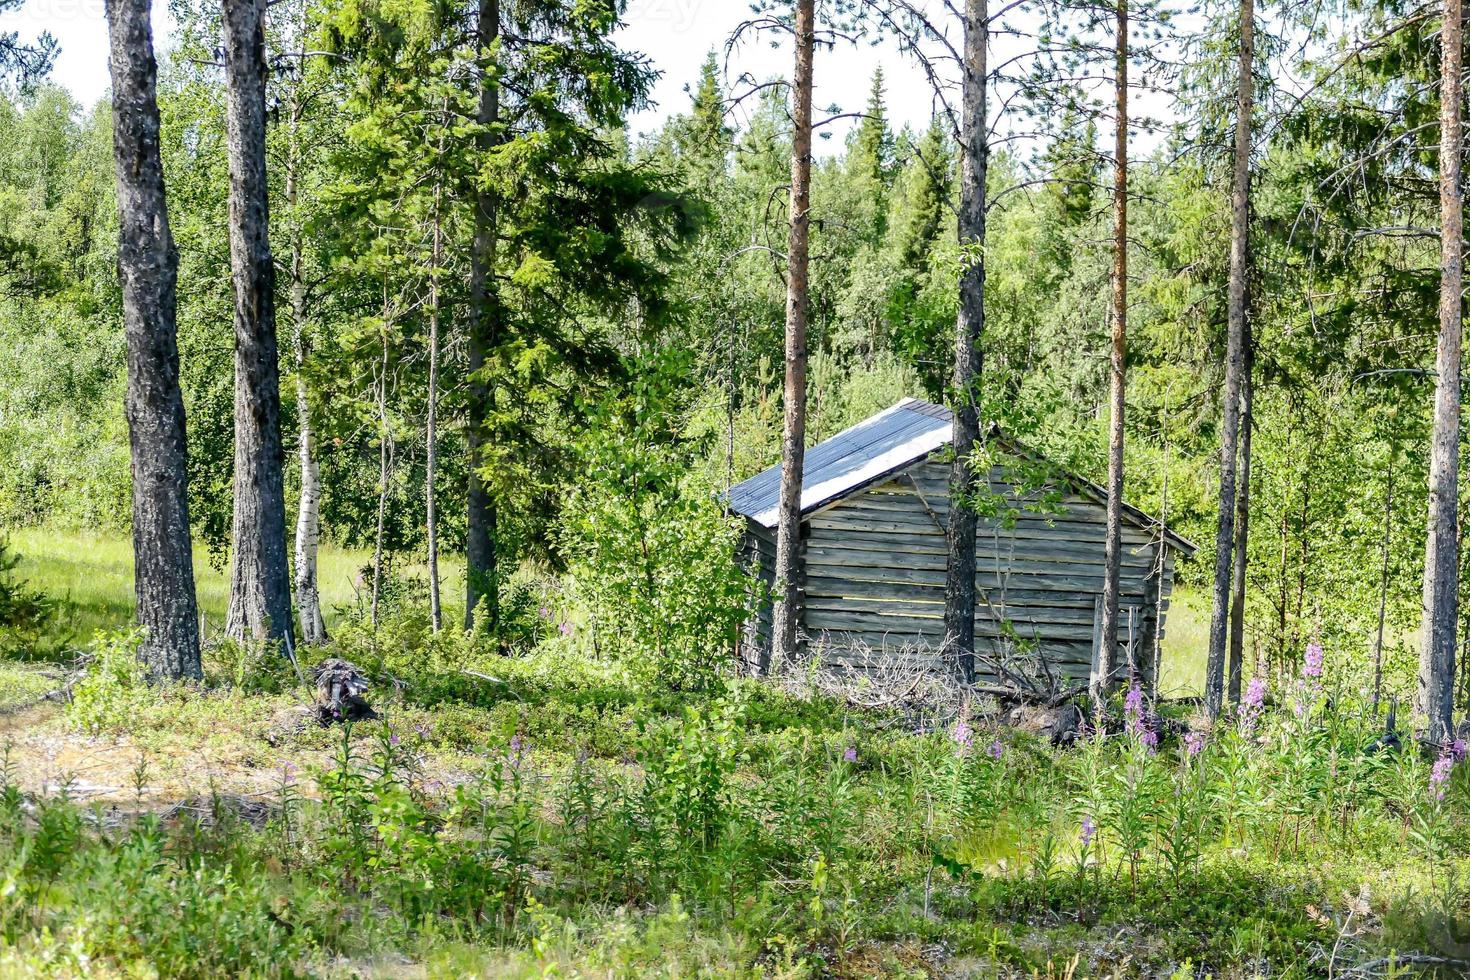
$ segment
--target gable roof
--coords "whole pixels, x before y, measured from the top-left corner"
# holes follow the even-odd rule
[[[869,488],[951,444],[953,416],[949,408],[918,399],[908,398],[806,450],[800,510],[804,516],[829,504]],[[730,488],[726,498],[730,509],[769,529],[776,527],[780,493],[781,467],[779,463]],[[1107,500],[1105,489],[1073,473],[1058,470],[1060,476],[1079,493],[1103,504]],[[1162,523],[1124,501],[1122,508],[1125,519],[1134,525],[1148,529],[1160,527]],[[1003,440],[1009,451],[1035,459],[1041,458],[1008,438],[993,424],[989,436]],[[1198,547],[1163,526],[1163,534],[1170,544],[1189,555]]]

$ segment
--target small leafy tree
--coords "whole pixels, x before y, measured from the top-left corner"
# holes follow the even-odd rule
[[[45,635],[54,622],[55,606],[46,597],[32,589],[14,574],[20,559],[9,547],[8,542],[0,537],[0,655],[34,655],[45,645]]]
[[[746,615],[753,583],[735,562],[736,528],[709,489],[688,476],[692,468],[681,452],[656,437],[649,426],[611,421],[582,447],[581,481],[571,496],[562,524],[563,545],[572,564],[576,587],[592,615],[598,639],[626,661],[643,680],[673,690],[711,691],[726,665],[731,663],[739,628]]]

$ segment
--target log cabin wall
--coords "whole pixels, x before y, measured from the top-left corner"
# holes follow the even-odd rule
[[[856,644],[874,651],[937,650],[942,642],[948,510],[948,464],[931,457],[918,462],[880,484],[819,509],[807,518],[802,630],[824,662],[852,661]],[[1057,674],[1080,681],[1088,677],[1100,636],[1106,507],[1090,497],[1070,493],[1043,511],[1023,509],[1012,523],[981,518],[977,539],[977,648],[982,655],[1005,658],[1023,649],[1036,651]],[[1154,531],[1124,522],[1118,664],[1134,655],[1144,684],[1153,684],[1163,623],[1157,614],[1167,609],[1173,571],[1173,550]],[[751,521],[746,548],[768,585],[774,566],[772,533]],[[769,642],[770,605],[759,605],[748,632],[748,642]],[[992,472],[992,488],[1017,509],[1027,506],[997,470]]]

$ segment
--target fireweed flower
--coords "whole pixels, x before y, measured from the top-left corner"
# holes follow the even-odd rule
[[[1240,729],[1243,734],[1251,734],[1263,710],[1264,701],[1267,691],[1267,685],[1265,679],[1258,677],[1253,677],[1249,682],[1244,696],[1237,710]]]
[[[539,607],[538,612],[539,619],[549,619],[551,616],[551,611],[549,607],[543,605]]]
[[[857,753],[855,747],[848,747],[844,752],[843,757],[843,761],[849,763],[855,763],[857,760]]]
[[[1090,815],[1087,815],[1082,818],[1079,837],[1081,845],[1084,849],[1088,847],[1093,839],[1096,831],[1096,827]]]
[[[563,621],[559,628],[562,635],[569,638],[573,633],[575,628],[570,621]]]
[[[1324,656],[1324,650],[1320,643],[1313,641],[1306,648],[1303,670],[1305,677],[1320,678],[1323,672]]]
[[[1185,736],[1184,743],[1187,758],[1193,758],[1198,755],[1203,749],[1205,740],[1202,732],[1191,731]]]
[[[970,747],[973,740],[973,734],[967,723],[962,718],[956,722],[952,732],[952,737],[960,752],[962,753]]]
[[[1447,784],[1450,778],[1455,762],[1455,758],[1450,746],[1446,746],[1432,767],[1429,779],[1430,789],[1436,800],[1442,801],[1445,797]]]
[[[987,750],[990,757],[997,760],[1001,759],[1004,753],[1004,745],[998,740],[994,740],[990,745]]]
[[[1465,739],[1461,738],[1455,738],[1449,745],[1449,751],[1455,762],[1463,761],[1466,757],[1467,753],[1467,744]]]
[[[1151,753],[1156,752],[1159,739],[1158,733],[1146,728],[1144,728],[1139,736],[1140,743]]]

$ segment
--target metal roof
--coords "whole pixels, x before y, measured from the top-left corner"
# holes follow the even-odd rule
[[[801,508],[803,515],[876,484],[950,444],[954,417],[947,407],[908,397],[893,406],[805,450]],[[730,488],[726,498],[730,509],[770,529],[776,527],[780,494],[781,467],[779,463]],[[1062,474],[1080,493],[1105,503],[1106,490],[1074,474]],[[1122,510],[1130,523],[1150,529],[1161,527],[1160,522],[1125,502]],[[1174,546],[1192,554],[1198,547],[1164,527],[1163,532]],[[1013,452],[1034,456],[1030,451],[1013,442],[992,425],[990,437],[1002,439]]]

